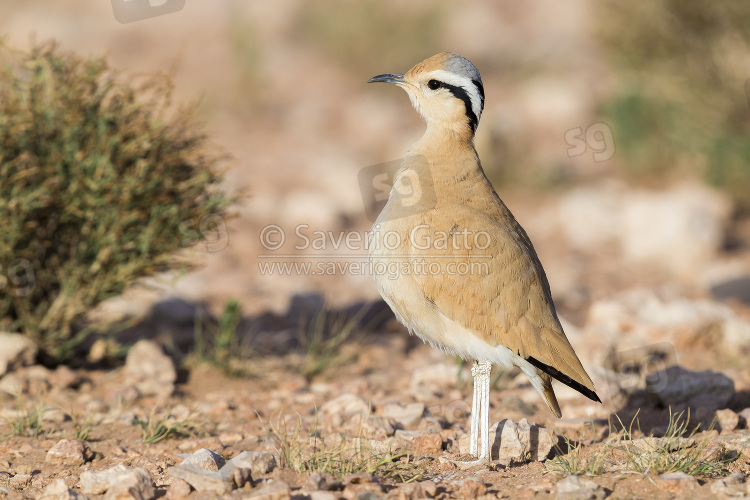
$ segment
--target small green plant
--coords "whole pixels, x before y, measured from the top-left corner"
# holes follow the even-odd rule
[[[137,416],[133,418],[132,425],[140,427],[142,435],[142,441],[147,444],[151,444],[159,442],[170,437],[185,436],[191,437],[198,434],[202,424],[194,420],[195,414],[191,413],[183,418],[179,419],[174,418],[169,410],[157,417],[157,411],[155,407],[146,419],[141,419]]]
[[[47,405],[40,399],[36,399],[32,402],[30,410],[26,410],[21,399],[19,394],[16,399],[16,415],[5,419],[10,428],[13,436],[38,438],[43,432],[42,426],[45,415],[47,411]]]
[[[45,359],[56,363],[72,358],[75,347],[98,329],[85,323],[86,314],[104,300],[119,295],[134,281],[166,270],[180,270],[190,265],[189,259],[176,259],[174,253],[191,245],[217,227],[232,200],[217,189],[226,157],[214,150],[196,122],[194,108],[172,110],[171,102],[172,85],[167,75],[130,79],[110,68],[104,58],[89,59],[59,50],[54,44],[34,45],[28,52],[12,49],[0,40],[0,283],[5,288],[0,295],[0,330],[24,333],[38,344]]]
[[[229,376],[246,377],[253,377],[257,375],[252,366],[252,359],[256,354],[249,344],[249,339],[253,330],[241,332],[240,327],[242,319],[242,312],[240,303],[236,300],[228,301],[222,314],[218,321],[204,318],[202,314],[197,314],[195,320],[195,338],[194,351],[188,360],[188,364],[210,363],[220,368]]]
[[[66,410],[60,407],[60,409],[71,421],[73,429],[75,440],[81,441],[85,441],[89,439],[91,431],[96,423],[91,418],[85,415],[85,413],[77,412],[72,408]]]
[[[361,428],[356,438],[348,439],[344,436],[334,435],[328,441],[320,436],[317,426],[317,413],[316,419],[311,429],[306,432],[302,430],[302,419],[298,416],[297,426],[290,431],[287,427],[286,421],[279,415],[275,423],[271,417],[270,429],[266,429],[278,447],[282,467],[301,473],[310,472],[327,473],[339,478],[346,474],[361,472],[377,475],[401,482],[419,481],[426,473],[426,466],[424,462],[416,461],[408,452],[374,451],[362,436]]]
[[[596,443],[592,444],[588,451],[584,449],[580,440],[576,442],[571,441],[568,437],[562,436],[566,446],[562,450],[559,446],[555,446],[558,455],[544,465],[547,470],[563,475],[589,476],[592,477],[600,476],[610,470],[611,462],[607,457],[611,450],[611,441],[607,440],[597,449],[593,449]]]
[[[298,330],[298,340],[300,348],[304,351],[304,359],[301,371],[308,380],[326,371],[350,362],[356,356],[349,354],[341,354],[341,346],[352,338],[356,329],[369,308],[366,304],[353,315],[331,311],[324,307],[319,308],[311,319],[302,318]]]
[[[640,445],[634,445],[633,422],[626,429],[623,425],[623,443],[617,448],[625,454],[624,469],[643,474],[651,473],[660,474],[675,472],[682,472],[688,475],[710,477],[718,477],[728,474],[726,466],[737,458],[737,454],[727,456],[706,452],[711,438],[708,433],[701,440],[696,440],[695,436],[701,425],[689,426],[689,412],[686,417],[683,412],[674,415],[670,409],[668,426],[663,438],[639,440]]]

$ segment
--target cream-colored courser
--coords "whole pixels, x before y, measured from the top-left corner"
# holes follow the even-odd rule
[[[474,135],[483,109],[484,91],[479,71],[468,59],[452,53],[440,53],[414,66],[405,74],[387,74],[374,77],[368,82],[393,83],[406,91],[413,105],[428,124],[424,136],[409,150],[398,172],[388,201],[373,227],[369,250],[374,270],[390,269],[398,272],[376,273],[376,282],[380,293],[402,323],[432,346],[474,361],[474,397],[471,424],[470,454],[479,459],[458,465],[469,466],[489,461],[489,387],[491,364],[520,367],[556,417],[562,416],[551,382],[552,377],[598,402],[593,384],[565,335],[554,306],[545,272],[527,235],[493,189],[482,168],[474,144]],[[481,452],[477,455],[477,442],[481,432]]]

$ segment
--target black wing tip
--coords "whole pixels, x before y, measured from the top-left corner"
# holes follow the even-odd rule
[[[561,382],[577,391],[591,400],[595,402],[602,403],[600,399],[596,393],[558,370],[542,362],[531,356],[525,358],[529,363]]]

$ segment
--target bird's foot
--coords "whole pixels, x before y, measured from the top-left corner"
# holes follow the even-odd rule
[[[440,460],[454,465],[460,469],[464,470],[479,466],[490,466],[490,461],[489,457],[480,457],[476,460],[464,461],[454,460],[443,457],[441,457]]]

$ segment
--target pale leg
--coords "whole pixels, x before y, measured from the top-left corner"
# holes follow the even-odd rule
[[[489,399],[491,364],[488,360],[474,363],[472,370],[472,374],[474,378],[474,387],[471,420],[470,447],[469,451],[472,456],[479,457],[474,461],[455,461],[449,460],[462,468],[467,468],[490,462],[489,425]],[[481,437],[481,446],[479,455],[477,455],[478,442]]]

